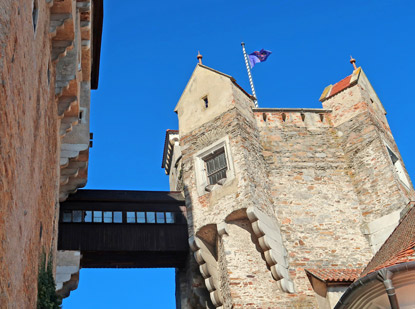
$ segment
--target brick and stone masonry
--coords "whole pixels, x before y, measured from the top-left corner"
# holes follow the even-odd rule
[[[0,303],[2,308],[35,308],[37,291],[37,271],[40,255],[43,248],[47,254],[53,245],[55,234],[55,217],[58,210],[59,167],[59,124],[57,116],[57,106],[54,102],[54,72],[50,56],[51,42],[49,38],[49,7],[45,1],[39,1],[37,9],[37,24],[34,30],[31,1],[21,1],[7,0],[0,3],[0,68],[1,72],[0,97],[0,248]]]
[[[255,108],[251,97],[229,76],[198,63],[175,109],[179,119],[179,132],[175,132],[167,158],[172,190],[182,187],[186,198],[190,241],[194,256],[189,256],[189,268],[177,272],[178,302],[182,308],[210,307],[237,308],[328,308],[333,306],[333,295],[322,297],[314,293],[304,269],[359,269],[364,267],[398,222],[400,213],[414,196],[414,192],[388,125],[383,107],[361,68],[337,84],[326,88],[321,98],[324,109],[277,109]],[[224,150],[227,162],[226,178],[213,185],[208,184],[206,162],[211,156]]]
[[[91,84],[92,46],[91,0],[5,0],[0,2],[0,308],[36,308],[38,266],[44,253],[56,262],[57,221],[59,214],[59,203],[86,183],[89,146],[89,96]],[[99,44],[94,47],[99,51]]]

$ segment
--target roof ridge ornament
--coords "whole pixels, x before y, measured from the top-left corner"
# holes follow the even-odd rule
[[[199,64],[203,65],[202,64],[202,59],[203,57],[200,53],[200,51],[198,51],[197,60],[198,58]]]
[[[355,65],[356,61],[350,54],[350,62],[353,66],[355,71],[357,69],[356,64]]]

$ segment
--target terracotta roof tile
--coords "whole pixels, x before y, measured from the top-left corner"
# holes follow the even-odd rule
[[[352,75],[350,75],[348,76],[334,85],[331,90],[331,91],[328,97],[334,96],[336,94],[340,92],[350,86],[350,82]]]
[[[411,202],[409,205],[410,209],[393,232],[375,255],[361,274],[362,277],[377,270],[395,265],[408,262],[415,261],[415,202]]]
[[[338,269],[322,268],[320,269],[306,269],[306,272],[323,281],[328,282],[352,282],[356,280],[359,276],[362,271],[362,269]]]

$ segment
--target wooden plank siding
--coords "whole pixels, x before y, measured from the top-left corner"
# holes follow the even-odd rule
[[[183,267],[189,254],[188,237],[184,200],[180,193],[174,192],[128,191],[98,190],[79,190],[77,193],[61,204],[58,240],[58,250],[80,250],[82,255],[81,267]],[[103,211],[122,212],[122,223],[86,222],[63,222],[63,213],[70,214],[74,211]],[[174,221],[161,221],[165,223],[126,223],[126,213],[133,212],[154,212],[174,214]]]

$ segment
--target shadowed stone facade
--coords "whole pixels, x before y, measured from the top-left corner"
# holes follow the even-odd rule
[[[195,256],[189,256],[188,269],[177,271],[178,306],[182,308],[208,307],[215,308],[317,308],[331,308],[345,289],[342,285],[332,287],[323,295],[318,291],[314,291],[304,269],[362,269],[398,223],[399,214],[414,197],[414,192],[388,125],[383,107],[361,68],[355,69],[352,74],[340,82],[325,89],[321,98],[323,109],[277,109],[255,108],[252,98],[229,76],[198,63],[175,109],[179,119],[179,131],[168,131],[163,165],[170,176],[171,190],[182,189],[186,199],[190,244]],[[219,155],[226,159],[226,176],[219,180],[212,178],[212,165],[219,171]]]
[[[5,0],[0,2],[0,227],[0,308],[35,308],[37,295],[37,274],[43,253],[56,261],[57,226],[59,214],[59,202],[65,200],[67,196],[86,184],[90,137],[89,122],[90,90],[97,88],[101,29],[102,18],[99,14],[103,1],[85,0]]]

